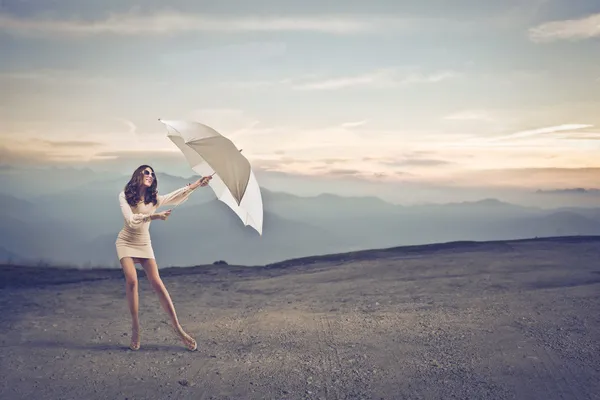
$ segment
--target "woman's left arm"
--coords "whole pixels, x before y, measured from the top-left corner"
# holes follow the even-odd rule
[[[194,190],[201,186],[206,186],[211,177],[204,177],[193,183],[164,195],[158,195],[157,198],[158,202],[157,207],[172,205],[177,205],[182,203],[186,201]]]

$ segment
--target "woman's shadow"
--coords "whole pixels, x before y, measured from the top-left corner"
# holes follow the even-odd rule
[[[72,350],[95,351],[127,351],[134,352],[129,347],[128,343],[80,343],[51,340],[46,341],[42,340],[34,340],[21,343],[17,346],[30,348],[61,349]],[[185,352],[186,349],[180,346],[172,345],[164,345],[151,343],[145,344],[142,343],[142,347],[135,352],[144,352],[148,351],[157,352]]]

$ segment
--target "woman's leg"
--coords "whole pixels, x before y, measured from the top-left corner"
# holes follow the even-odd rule
[[[130,348],[133,350],[138,350],[140,346],[139,327],[139,320],[138,311],[139,307],[138,286],[137,271],[136,271],[133,258],[127,257],[123,257],[120,261],[125,276],[126,284],[126,295],[132,320],[132,332]]]
[[[192,350],[196,350],[197,346],[196,341],[185,332],[181,326],[178,320],[175,309],[169,294],[159,274],[158,267],[154,259],[144,259],[142,262],[142,266],[151,285],[157,294],[160,302],[163,308],[168,314],[171,320],[172,326],[181,338],[188,349]]]

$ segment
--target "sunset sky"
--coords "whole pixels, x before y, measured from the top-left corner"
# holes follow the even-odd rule
[[[0,107],[1,163],[20,165],[90,165],[100,169],[122,160],[182,160],[157,119],[191,119],[210,125],[235,141],[256,169],[312,176],[351,177],[382,182],[418,182],[460,185],[526,185],[539,187],[600,186],[600,4],[597,0],[530,0],[479,1],[455,0],[319,1],[235,0],[208,1],[176,0],[166,6],[159,0],[0,0]]]

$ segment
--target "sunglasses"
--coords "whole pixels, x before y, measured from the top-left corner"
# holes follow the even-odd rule
[[[143,171],[144,175],[151,175],[153,179],[154,177],[155,179],[155,173],[153,172],[147,171],[149,170],[145,170]]]

